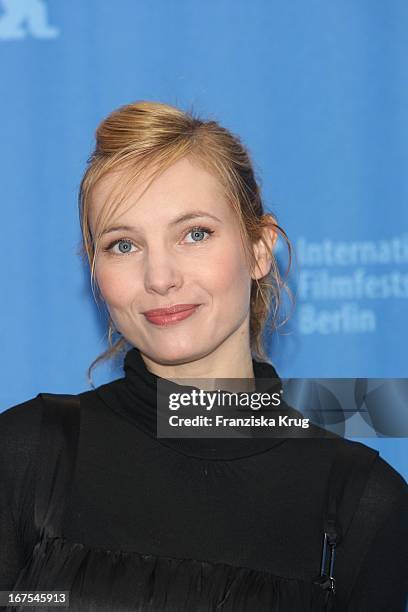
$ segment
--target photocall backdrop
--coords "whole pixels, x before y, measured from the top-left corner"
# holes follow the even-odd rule
[[[0,78],[2,235],[1,366],[2,377],[0,411],[31,398],[41,392],[78,393],[87,389],[86,368],[107,346],[103,317],[93,302],[87,270],[76,253],[80,238],[77,208],[78,185],[93,144],[95,127],[113,108],[137,100],[156,100],[193,109],[205,117],[215,119],[242,137],[249,149],[262,185],[266,210],[276,214],[296,250],[296,264],[290,283],[296,298],[296,312],[269,344],[269,354],[281,377],[407,377],[408,216],[407,199],[408,102],[407,55],[408,4],[403,0],[386,3],[375,0],[305,0],[154,0],[0,0]],[[359,440],[380,450],[382,456],[407,478],[408,472],[407,438],[372,437]],[[93,371],[96,386],[124,374],[105,364]],[[278,257],[284,261],[284,245],[278,245]],[[392,411],[392,401],[383,409]]]

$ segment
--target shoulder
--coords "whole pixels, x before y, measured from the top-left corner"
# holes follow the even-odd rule
[[[364,493],[366,497],[375,497],[379,503],[382,500],[389,503],[396,499],[401,495],[407,495],[408,491],[408,486],[406,481],[403,476],[382,457],[379,451],[360,442],[348,440],[344,440],[348,450],[346,452],[351,452],[354,460],[367,461],[369,469],[368,476]],[[359,463],[353,468],[358,471]]]
[[[40,393],[36,397],[32,398],[8,408],[0,413],[0,444],[1,454],[8,452],[15,452],[15,453],[27,451],[35,445],[39,434],[43,408],[43,404]]]
[[[9,483],[9,487],[15,494],[20,485],[22,491],[25,485],[32,478],[38,458],[40,447],[45,440],[52,440],[52,447],[57,450],[62,448],[62,439],[72,430],[77,432],[78,419],[70,416],[80,414],[79,401],[81,394],[77,395],[46,393],[39,393],[37,396],[15,405],[0,413],[0,480],[5,483]],[[69,425],[73,424],[73,430]]]
[[[361,478],[364,485],[362,491],[362,496],[367,502],[375,500],[377,508],[382,507],[385,509],[392,506],[402,496],[407,496],[408,492],[408,486],[403,476],[382,457],[379,451],[363,443],[347,439],[341,439],[335,441],[334,447],[333,462],[337,455],[341,464],[342,460],[349,465],[349,471],[350,479],[354,479]]]
[[[38,395],[25,401],[8,408],[0,413],[0,460],[2,457],[8,459],[26,456],[27,457],[33,453],[38,445],[40,437],[41,427],[43,421],[44,413],[47,407],[52,410],[65,405],[72,409],[79,407],[79,402],[72,402],[71,400],[79,399],[80,395],[76,395],[45,393],[39,393]]]
[[[30,419],[36,412],[38,414],[42,409],[41,392],[38,395],[34,397],[12,406],[0,412],[0,420],[2,427],[13,427],[16,423],[22,419]]]
[[[401,507],[407,507],[408,501],[408,484],[402,475],[378,454],[374,461],[362,496],[361,505],[365,507],[366,512],[370,512],[378,517],[378,522],[384,522],[394,513],[398,513]]]

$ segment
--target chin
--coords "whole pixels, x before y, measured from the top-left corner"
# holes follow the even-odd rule
[[[158,363],[165,365],[177,365],[194,361],[202,357],[205,353],[204,351],[196,350],[192,350],[192,343],[190,339],[187,347],[171,345],[167,347],[162,344],[159,350],[155,349],[151,354],[151,358]]]

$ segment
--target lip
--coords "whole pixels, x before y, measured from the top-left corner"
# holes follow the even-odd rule
[[[198,304],[177,304],[167,308],[162,308],[149,310],[144,312],[143,314],[149,316],[158,316],[174,314],[183,311],[188,310],[194,307],[198,306]]]
[[[161,326],[176,323],[189,317],[199,308],[200,304],[185,304],[181,305],[176,305],[169,309],[158,309],[151,311],[147,311],[143,313],[147,320],[152,323]]]

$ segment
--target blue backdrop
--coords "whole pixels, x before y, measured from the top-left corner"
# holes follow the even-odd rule
[[[78,187],[98,121],[117,106],[140,99],[161,101],[189,108],[217,120],[241,136],[250,149],[261,182],[267,209],[276,213],[296,249],[297,261],[291,283],[297,297],[297,313],[270,345],[270,355],[281,377],[407,377],[408,215],[407,200],[408,103],[407,54],[408,4],[403,0],[386,3],[379,0],[291,0],[154,0],[0,0],[0,80],[3,297],[2,301],[1,411],[41,392],[76,393],[87,389],[86,367],[106,346],[105,330],[93,301],[87,274],[76,252],[80,238],[76,200]],[[379,449],[383,457],[408,477],[407,439],[366,438],[360,441]],[[103,365],[94,372],[95,385],[122,376],[122,372]]]

